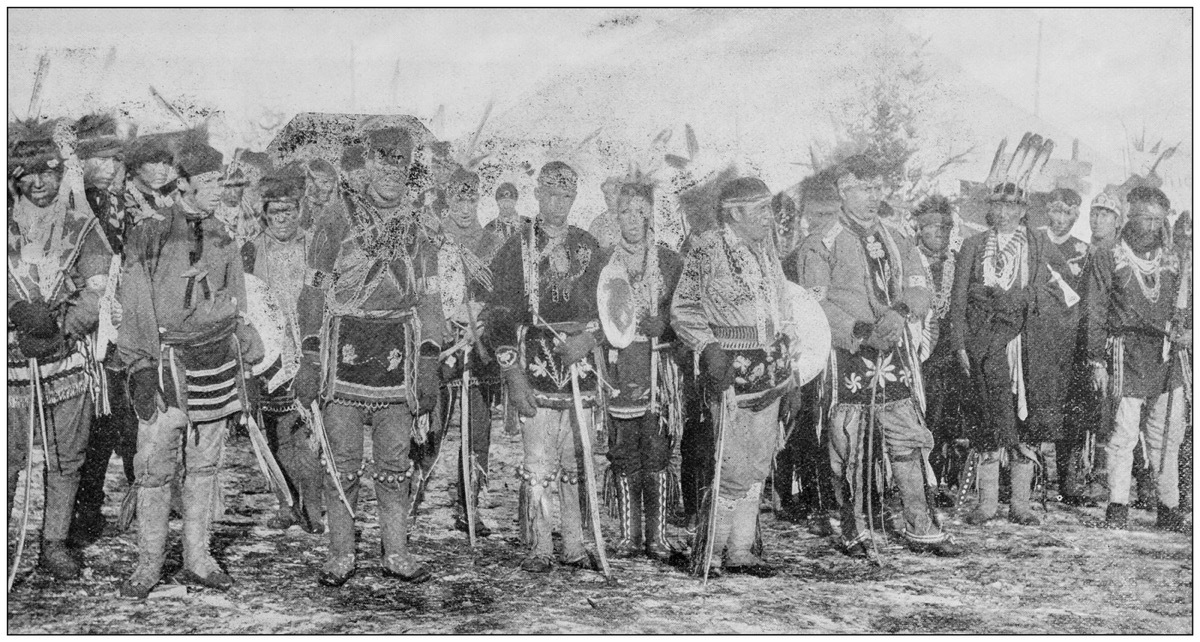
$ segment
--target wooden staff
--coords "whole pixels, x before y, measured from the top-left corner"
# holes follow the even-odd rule
[[[7,590],[11,591],[19,568],[28,529],[28,522],[30,507],[32,464],[32,453],[34,442],[34,425],[37,403],[37,388],[31,374],[31,382],[27,440],[27,445],[24,492],[24,504],[20,531],[17,549],[8,578]],[[28,360],[31,373],[36,372],[37,364],[37,358],[31,358]]]
[[[600,524],[600,516],[593,468],[591,444],[587,429],[584,425],[584,409],[579,384],[579,366],[577,362],[570,365],[572,392],[577,425],[582,444],[586,489],[593,534],[603,573],[607,580],[612,580],[612,574],[607,560],[604,542]]]
[[[703,585],[707,586],[715,540],[717,503],[720,484],[724,442],[724,432],[730,417],[734,394],[730,388],[722,393],[720,404],[720,414],[719,421],[714,425],[715,439],[715,450],[714,473],[709,492],[709,512],[706,539],[705,558],[703,562]]]
[[[460,392],[460,429],[463,494],[469,544],[474,549],[476,544],[475,521],[475,511],[471,496],[473,488],[470,448],[469,411],[469,371],[467,367],[470,350],[470,346],[465,346],[462,351],[463,366],[462,381],[462,388]]]
[[[327,471],[333,480],[334,487],[353,520],[356,516],[354,508],[349,501],[342,487],[334,458],[334,454],[324,427],[323,419],[318,403],[315,399],[311,404],[311,413],[306,416],[310,420],[310,425],[317,436],[324,455]]]

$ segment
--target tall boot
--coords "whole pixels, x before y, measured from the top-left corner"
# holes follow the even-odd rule
[[[999,486],[999,460],[993,457],[989,457],[980,462],[978,470],[979,501],[976,507],[963,519],[967,524],[978,525],[995,518],[998,508]]]
[[[931,494],[925,480],[924,461],[920,451],[915,451],[909,458],[893,457],[892,462],[893,477],[899,490],[902,507],[904,527],[903,534],[909,549],[918,552],[931,552],[940,556],[957,556],[963,552],[960,546],[949,540],[934,521],[928,501]]]
[[[1030,505],[1030,497],[1035,468],[1035,464],[1026,457],[1018,455],[1013,458],[1010,466],[1012,482],[1012,491],[1010,503],[1009,520],[1018,524],[1030,526],[1039,526],[1042,522],[1032,511]]]
[[[710,562],[710,577],[721,577],[724,556],[736,518],[735,511],[738,505],[736,501],[720,497],[718,493],[709,510],[715,510],[715,527],[711,537],[712,547],[707,552]],[[696,552],[704,551],[708,546],[709,537],[708,528],[710,515],[703,508],[698,514],[699,525],[692,548]],[[693,570],[696,575],[703,575],[703,559],[693,559]],[[756,518],[758,498],[755,494],[752,501]]]
[[[79,479],[78,473],[66,475],[48,471],[44,475],[45,502],[41,553],[38,564],[58,579],[63,580],[76,579],[79,575],[81,566],[66,546],[66,541],[72,516]]]
[[[379,511],[378,515],[383,549],[383,575],[391,577],[396,577],[406,582],[417,583],[424,582],[432,577],[428,568],[418,562],[408,551],[408,529],[410,502],[410,480],[406,475],[403,480],[383,479],[382,473],[376,478],[375,485]]]
[[[170,496],[171,492],[169,484],[152,488],[136,487],[136,507],[138,558],[137,565],[132,575],[120,587],[121,596],[145,599],[153,588],[160,580],[169,530]]]
[[[732,513],[733,522],[729,537],[726,570],[732,573],[744,573],[760,577],[773,577],[777,572],[752,552],[756,537],[759,513],[759,496],[764,484],[758,483],[752,486],[746,496],[735,501]]]
[[[582,480],[576,478],[575,483],[559,480],[561,521],[561,532],[563,544],[561,562],[566,565],[582,568],[596,568],[594,561],[585,544],[583,532],[583,515],[584,501],[580,495]]]
[[[663,562],[671,556],[672,550],[665,537],[665,528],[667,509],[668,485],[668,475],[667,470],[656,472],[642,471],[642,494],[646,519],[645,536],[645,550],[648,556]]]
[[[227,590],[233,585],[233,579],[222,571],[210,553],[210,530],[213,513],[214,497],[219,488],[217,475],[213,474],[202,475],[192,474],[185,478],[182,491],[184,503],[183,545],[184,570],[179,577],[185,584],[192,583],[219,590]]]
[[[327,512],[328,532],[329,536],[328,557],[318,577],[318,582],[323,586],[339,587],[345,584],[355,573],[355,520],[340,497],[332,477],[326,476],[324,480],[324,495]],[[360,480],[356,473],[342,473],[340,481],[347,500],[351,506],[357,508],[360,484]]]
[[[641,525],[641,507],[636,504],[635,493],[640,494],[642,480],[640,474],[628,475],[618,473],[614,475],[617,488],[617,502],[620,536],[613,548],[614,555],[624,557],[632,556],[641,548],[634,540],[640,535]]]

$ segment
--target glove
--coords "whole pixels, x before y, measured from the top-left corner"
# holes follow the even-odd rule
[[[562,357],[566,365],[571,365],[579,361],[591,353],[594,348],[598,345],[595,337],[593,333],[586,330],[575,335],[569,337],[564,341],[558,343],[555,349]]]
[[[868,346],[880,351],[886,351],[892,349],[901,339],[904,326],[904,319],[899,313],[893,310],[887,310],[875,323],[871,333],[867,338],[865,342]]]
[[[140,421],[151,422],[160,410],[165,410],[166,405],[161,399],[161,394],[159,390],[157,373],[154,368],[147,367],[130,374],[130,392],[133,408]]]
[[[417,376],[416,385],[417,389],[418,409],[417,414],[424,414],[432,411],[437,405],[441,380],[440,375],[441,364],[436,355],[429,355],[423,354],[419,358],[417,369]]]
[[[57,334],[59,330],[55,313],[49,305],[41,301],[25,301],[21,300],[14,303],[9,309],[9,320],[18,330],[41,339],[50,338]]]
[[[74,337],[81,338],[92,332],[97,326],[99,314],[99,293],[92,290],[85,290],[73,305],[68,308],[64,318],[63,327],[65,333]]]
[[[41,359],[56,354],[64,348],[65,340],[63,336],[57,333],[47,337],[39,337],[23,332],[17,332],[18,345],[22,354],[27,358]]]
[[[798,417],[802,409],[802,395],[800,386],[793,386],[786,391],[781,399],[780,412],[780,417],[786,427],[793,421]]]
[[[320,392],[321,370],[317,354],[313,353],[304,353],[298,370],[293,381],[293,388],[296,396],[303,408],[309,409],[313,401],[317,399]]]
[[[644,336],[657,338],[662,335],[666,328],[666,323],[660,315],[654,315],[644,319],[639,323],[637,328],[638,332]]]
[[[456,352],[449,355],[443,360],[439,360],[439,373],[440,381],[444,383],[449,382],[457,378],[455,374],[462,374],[459,370],[460,364],[462,357],[461,353]]]
[[[702,352],[702,358],[704,362],[707,379],[707,386],[710,392],[719,395],[734,384],[734,375],[728,354],[714,341],[705,346]]]
[[[242,358],[247,367],[251,367],[259,365],[265,357],[265,349],[260,336],[255,328],[247,323],[239,323],[238,328],[238,337],[242,352]]]
[[[518,368],[514,367],[503,370],[503,376],[508,389],[509,401],[517,411],[520,416],[528,418],[536,417],[537,407],[533,390],[524,372]],[[514,422],[518,427],[520,422]]]

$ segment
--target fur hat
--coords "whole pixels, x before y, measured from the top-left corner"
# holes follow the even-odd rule
[[[537,180],[539,185],[554,187],[556,186],[573,191],[577,189],[578,179],[578,174],[571,166],[562,161],[550,161],[541,167],[539,171]]]
[[[297,161],[263,177],[258,184],[264,206],[271,202],[289,202],[298,203],[303,196],[305,179],[304,169]]]
[[[77,139],[76,151],[80,159],[111,157],[119,155],[123,152],[125,144],[136,135],[136,125],[129,122],[119,122],[108,114],[89,114],[79,119],[75,126]]]
[[[938,195],[932,195],[923,200],[915,209],[913,213],[917,228],[935,224],[940,224],[944,226],[953,226],[954,222],[951,203],[946,197]]]
[[[366,132],[367,141],[371,152],[400,152],[409,164],[412,160],[413,142],[410,133],[405,129],[398,127],[387,127],[383,128],[370,130]]]
[[[188,177],[193,177],[212,172],[222,172],[224,168],[223,163],[223,155],[208,144],[206,132],[199,130],[194,130],[186,133],[179,142],[179,149],[175,156],[175,165],[181,176]]]
[[[478,198],[479,176],[473,172],[467,170],[460,167],[453,172],[449,179],[444,191],[447,198],[459,197],[474,200]]]
[[[58,123],[57,119],[39,122],[31,119],[24,121],[17,121],[9,124],[8,148],[8,164],[9,176],[16,178],[24,174],[38,173],[61,168],[61,161],[57,146],[53,139],[55,129]]]
[[[761,179],[754,177],[741,177],[728,182],[721,188],[718,198],[718,202],[722,208],[733,206],[753,204],[771,198],[772,194],[767,186]]]
[[[124,153],[126,165],[129,169],[134,171],[143,164],[152,163],[174,163],[175,155],[172,146],[172,134],[154,134],[150,135],[139,136],[128,142],[125,147]]]

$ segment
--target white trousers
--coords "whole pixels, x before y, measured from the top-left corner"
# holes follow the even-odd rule
[[[1166,392],[1150,400],[1125,396],[1120,400],[1114,419],[1114,432],[1106,448],[1110,502],[1128,505],[1129,499],[1134,448],[1138,446],[1138,433],[1144,431],[1148,452],[1149,465],[1155,473],[1158,501],[1168,508],[1177,508],[1179,504],[1178,475],[1179,448],[1184,437],[1185,428],[1183,418],[1186,406],[1182,387],[1172,390],[1169,397]],[[1143,421],[1144,410],[1149,400],[1149,408]],[[1170,418],[1166,417],[1170,405]]]

